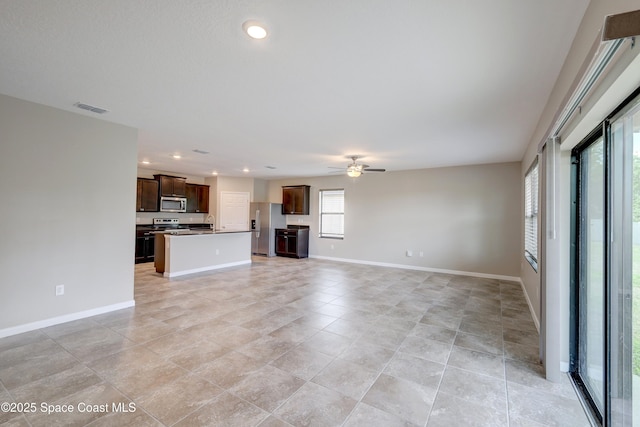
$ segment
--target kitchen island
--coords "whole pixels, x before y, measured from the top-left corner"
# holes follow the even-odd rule
[[[155,257],[154,264],[157,272],[162,274],[166,277],[174,277],[206,271],[251,263],[251,235],[250,231],[232,232],[216,232],[209,230],[188,230],[184,232],[158,233],[155,239]]]

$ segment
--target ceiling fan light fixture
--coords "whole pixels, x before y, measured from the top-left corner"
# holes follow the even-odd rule
[[[350,178],[351,177],[355,178],[360,176],[362,172],[361,168],[359,168],[356,166],[349,166],[347,170],[347,174]]]
[[[349,177],[356,178],[365,172],[385,172],[387,169],[372,169],[369,165],[356,162],[365,156],[358,155],[345,156],[353,161],[347,165],[346,172]],[[336,169],[341,169],[344,171],[341,167]]]

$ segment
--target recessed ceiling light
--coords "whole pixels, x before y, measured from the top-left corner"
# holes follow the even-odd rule
[[[267,36],[267,32],[263,24],[256,21],[247,21],[242,25],[243,29],[251,38],[258,39],[263,39]]]
[[[150,164],[150,162],[146,160],[142,161],[141,163],[146,165]]]
[[[174,159],[180,159],[181,157],[181,155],[176,154],[172,156]]]
[[[213,171],[212,174],[213,175],[218,175],[218,172],[217,171]]]
[[[243,170],[244,173],[248,173],[249,171],[249,169],[245,167]]]

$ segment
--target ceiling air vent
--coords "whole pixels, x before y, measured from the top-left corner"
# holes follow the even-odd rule
[[[103,114],[108,112],[108,110],[90,105],[78,102],[73,105],[78,108],[89,111],[99,114]]]
[[[192,151],[199,154],[209,154],[209,152],[207,151],[201,150],[199,149],[196,149],[192,150]]]

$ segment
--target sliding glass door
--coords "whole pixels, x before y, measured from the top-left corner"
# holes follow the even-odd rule
[[[578,330],[576,348],[579,357],[576,361],[575,372],[578,376],[579,382],[596,414],[604,414],[605,394],[604,388],[605,352],[605,247],[604,243],[605,227],[605,157],[603,133],[601,129],[595,132],[585,141],[576,155],[578,185],[577,216],[579,229],[577,270],[580,281],[580,286],[576,293]]]
[[[578,368],[582,381],[599,412],[604,412],[604,332],[605,284],[604,280],[605,264],[605,249],[603,243],[604,235],[605,187],[604,142],[600,131],[579,156],[581,190],[579,194],[579,204],[580,234],[579,251],[581,258],[579,265],[582,282],[579,298],[580,311],[577,313],[579,317],[580,356]]]
[[[611,143],[611,203],[610,286],[610,355],[611,425],[630,425],[640,426],[640,408],[634,409],[640,402],[640,230],[640,104],[636,101],[630,104],[612,120],[609,132]]]
[[[572,151],[574,170],[574,219],[572,297],[572,335],[571,376],[580,391],[596,422],[606,426],[640,426],[640,168],[640,97],[636,97],[627,101]]]

